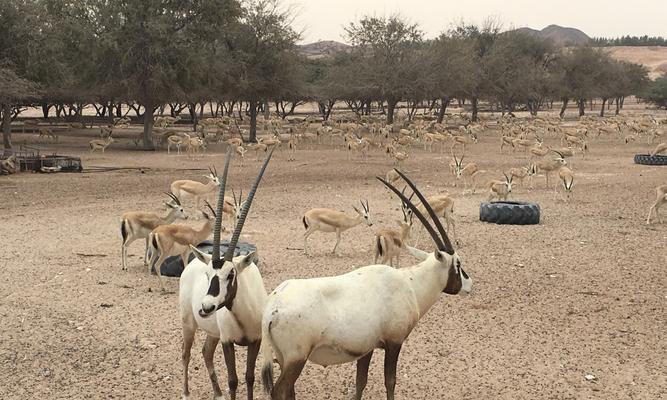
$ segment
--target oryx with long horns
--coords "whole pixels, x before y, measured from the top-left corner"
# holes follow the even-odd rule
[[[471,291],[472,281],[461,267],[461,261],[443,227],[430,205],[412,182],[399,171],[400,175],[410,186],[424,206],[437,230],[406,196],[382,178],[377,178],[404,201],[431,235],[435,248],[431,254],[408,246],[409,251],[422,261],[412,267],[397,269],[384,265],[365,266],[339,276],[288,280],[279,285],[269,296],[262,318],[262,380],[266,389],[274,400],[295,399],[295,383],[308,360],[323,366],[357,361],[356,399],[360,399],[366,384],[371,357],[376,347],[385,349],[385,384],[388,399],[394,399],[397,361],[402,344],[421,318],[440,297],[440,293],[454,294]],[[280,376],[273,385],[273,362],[274,354],[281,368]]]
[[[234,257],[235,250],[245,221],[259,184],[273,152],[273,148],[268,155],[243,205],[227,249],[221,258],[220,251],[221,218],[228,170],[232,152],[228,151],[220,187],[214,231],[213,255],[205,254],[193,247],[196,258],[187,265],[180,279],[179,300],[183,331],[182,363],[184,372],[182,399],[189,399],[188,370],[191,349],[196,331],[199,327],[208,334],[202,351],[205,363],[211,382],[215,399],[222,399],[222,394],[214,368],[214,354],[218,342],[222,342],[228,375],[228,383],[231,399],[235,400],[238,381],[235,365],[235,345],[247,346],[247,365],[245,377],[249,399],[253,399],[254,372],[256,359],[260,348],[261,330],[261,319],[267,296],[261,275],[256,265],[257,256],[255,252]]]

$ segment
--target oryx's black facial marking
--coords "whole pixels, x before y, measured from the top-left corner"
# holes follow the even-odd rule
[[[448,275],[447,284],[443,291],[444,293],[454,295],[458,294],[461,290],[462,286],[461,273],[463,273],[466,278],[468,278],[461,268],[461,264],[459,258],[455,258],[450,266],[448,271]]]
[[[209,286],[209,291],[208,289],[207,295],[214,296],[212,297],[216,297],[219,295],[220,291],[220,283],[217,274],[215,275],[214,275]]]

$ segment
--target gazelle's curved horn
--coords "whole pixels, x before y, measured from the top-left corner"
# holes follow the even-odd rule
[[[224,256],[224,261],[231,261],[235,252],[236,244],[237,244],[244,224],[255,194],[263,175],[276,147],[272,148],[264,162],[249,193],[248,194],[245,202],[229,243],[227,250]]]
[[[511,180],[510,179],[508,176],[504,171],[503,174],[505,176],[506,180],[507,181]]]
[[[397,195],[410,209],[414,215],[416,215],[422,224],[430,234],[436,245],[439,250],[445,250],[445,247],[441,239],[435,231],[432,226],[424,215],[419,211],[415,205],[411,202],[397,189],[392,185],[380,177],[375,177],[380,181]]]
[[[441,236],[444,245],[442,250],[446,251],[448,254],[453,255],[455,251],[449,238],[440,221],[437,216],[428,202],[415,185],[407,176],[397,169],[395,169],[398,174],[406,181],[413,191],[417,196],[433,221]]]
[[[560,152],[556,150],[551,149],[551,151],[555,152],[556,153],[560,156],[560,158],[564,159],[564,155]]]
[[[166,194],[178,205],[181,206],[181,202],[180,201],[173,193],[169,192],[163,192]]]
[[[229,166],[232,155],[232,149],[229,147],[226,156],[222,179],[220,183],[219,197],[216,209],[216,217],[214,228],[214,235],[212,257],[212,265],[214,269],[221,269],[223,262],[220,257],[220,238],[222,223],[223,206],[224,200],[225,189]]]
[[[208,208],[212,213],[213,216],[216,217],[217,217],[217,215],[215,211],[208,201],[206,200],[205,199],[205,203]]]

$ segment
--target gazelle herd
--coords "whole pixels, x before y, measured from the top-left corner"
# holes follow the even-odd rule
[[[162,262],[169,256],[181,256],[185,268],[179,282],[179,305],[183,336],[181,357],[183,369],[182,395],[185,400],[190,397],[189,368],[195,335],[200,328],[206,335],[202,355],[215,399],[223,396],[214,365],[216,345],[221,344],[227,369],[229,395],[235,400],[239,382],[236,370],[235,346],[247,347],[245,381],[248,399],[253,399],[257,357],[261,354],[261,381],[272,400],[296,399],[295,384],[308,361],[323,366],[356,362],[355,399],[361,399],[368,379],[369,365],[375,349],[384,349],[384,380],[387,399],[393,399],[397,377],[397,364],[402,345],[421,318],[439,299],[442,292],[453,295],[471,292],[472,280],[465,271],[449,237],[456,238],[454,213],[455,197],[447,192],[426,197],[401,168],[391,169],[378,178],[391,195],[398,198],[395,205],[401,209],[402,218],[373,232],[371,246],[374,263],[337,276],[285,280],[268,294],[259,267],[257,253],[233,255],[265,169],[279,145],[285,143],[288,152],[287,161],[296,159],[302,141],[340,133],[349,162],[367,163],[371,150],[392,157],[385,162],[401,165],[407,160],[419,159],[420,153],[408,153],[416,146],[435,152],[450,151],[450,183],[455,186],[463,180],[461,195],[475,195],[478,180],[488,175],[484,158],[475,158],[472,149],[485,134],[486,125],[470,125],[454,134],[434,124],[406,126],[394,132],[392,127],[369,124],[351,129],[349,123],[335,128],[328,126],[312,138],[305,139],[306,128],[297,130],[288,138],[272,135],[253,145],[229,139],[223,175],[219,177],[214,166],[210,167],[204,183],[192,180],[176,180],[169,187],[166,216],[154,213],[134,212],[123,214],[121,224],[122,248],[122,268],[127,270],[127,247],[138,238],[146,241],[145,263],[156,272],[161,289],[165,290],[160,273]],[[517,193],[534,192],[533,178],[544,174],[547,188],[566,202],[572,200],[576,171],[571,162],[575,153],[587,154],[590,145],[588,138],[595,126],[561,128],[552,121],[537,122],[543,129],[534,130],[518,122],[502,121],[501,152],[513,166],[485,178],[488,200],[508,201]],[[359,226],[373,226],[369,200],[363,200],[348,212],[319,207],[304,210],[299,223],[303,225],[304,252],[309,258],[316,257],[308,248],[308,242],[314,232],[335,233],[337,238],[331,254],[336,254],[344,232]],[[225,195],[231,157],[244,158],[248,149],[267,156],[246,198]],[[667,184],[656,188],[656,200],[649,210],[646,223],[650,223],[653,215],[661,223],[659,208],[667,202]],[[205,218],[197,228],[171,223],[188,217],[184,203]],[[225,213],[234,225],[227,250],[220,250],[221,235],[227,231],[222,224]],[[433,251],[426,252],[416,247],[421,228],[429,234]],[[195,246],[213,234],[213,254],[203,253]],[[399,259],[404,252],[419,260],[415,265],[400,268]],[[563,136],[563,149],[549,146],[547,141],[557,142],[554,132]],[[620,130],[604,126],[599,134],[620,136]],[[452,140],[449,149],[435,148],[442,140]],[[281,368],[278,377],[274,377],[274,362]],[[280,123],[267,128],[279,132]],[[658,153],[664,151],[660,144],[654,149]],[[412,226],[415,217],[421,227]],[[196,258],[188,262],[191,252]]]

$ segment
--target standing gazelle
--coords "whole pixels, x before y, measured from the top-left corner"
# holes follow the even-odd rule
[[[235,345],[248,346],[245,378],[249,400],[253,400],[253,395],[255,362],[260,348],[262,312],[266,303],[267,295],[260,273],[256,265],[257,256],[255,252],[234,257],[235,250],[246,218],[261,179],[273,152],[269,153],[252,187],[236,225],[224,256],[220,255],[222,205],[224,197],[225,184],[232,151],[229,149],[227,155],[217,206],[212,255],[204,254],[193,248],[196,258],[185,269],[180,279],[179,288],[179,300],[183,337],[182,357],[183,371],[183,399],[189,399],[188,369],[191,351],[196,331],[200,328],[206,332],[206,340],[202,350],[204,360],[213,390],[215,399],[223,399],[214,366],[214,355],[218,343],[222,342],[223,351],[228,373],[228,385],[231,399],[235,400],[238,383],[235,358]]]
[[[206,204],[213,215],[203,212],[202,213],[206,220],[202,226],[198,230],[186,225],[179,225],[175,224],[159,226],[152,231],[149,236],[149,244],[151,252],[151,258],[149,262],[148,269],[149,276],[152,269],[155,269],[160,285],[162,291],[165,291],[161,275],[161,266],[167,257],[180,255],[184,266],[188,264],[191,245],[195,246],[208,238],[213,229],[214,218],[218,218],[208,202]]]
[[[489,189],[489,196],[488,201],[490,201],[494,198],[496,198],[500,201],[507,201],[509,196],[512,192],[512,183],[513,177],[503,173],[505,177],[505,181],[495,180],[490,181],[487,185]]]
[[[374,239],[374,263],[377,263],[379,257],[381,264],[386,264],[388,260],[390,266],[394,266],[394,258],[396,261],[396,267],[399,267],[400,252],[406,247],[412,225],[412,213],[406,213],[405,208],[402,208],[403,214],[403,220],[397,220],[400,230],[385,228],[376,231]]]
[[[654,204],[650,207],[649,211],[646,224],[650,224],[651,215],[653,211],[655,211],[656,217],[661,224],[662,220],[659,213],[659,208],[663,205],[667,203],[667,185],[662,185],[657,187],[655,191],[656,193],[656,200]]]
[[[212,202],[211,201],[215,194],[216,189],[221,185],[215,167],[209,167],[209,175],[204,175],[209,181],[205,184],[197,181],[189,180],[177,180],[173,182],[170,187],[172,193],[182,202],[187,199],[193,198],[195,203],[195,208],[198,208],[201,200]]]
[[[341,233],[364,222],[369,226],[373,225],[370,216],[368,201],[364,202],[360,201],[362,206],[363,212],[354,206],[353,208],[357,215],[353,217],[349,217],[343,212],[331,209],[323,208],[315,208],[308,211],[303,216],[302,221],[306,230],[304,234],[304,253],[307,253],[307,239],[314,231],[329,232],[335,232],[337,238],[336,243],[331,254],[335,254],[336,250],[341,238]]]
[[[169,212],[164,218],[153,212],[127,212],[121,215],[121,228],[122,244],[121,249],[122,269],[127,270],[127,249],[131,243],[138,239],[144,238],[146,242],[144,258],[144,265],[148,264],[149,238],[150,233],[156,228],[161,225],[169,224],[178,218],[187,219],[187,216],[179,200],[171,193],[167,193],[173,202],[164,203],[169,208]]]
[[[468,184],[468,179],[472,180],[472,193],[475,193],[476,187],[476,177],[480,172],[479,168],[477,164],[473,162],[463,165],[464,153],[459,161],[454,154],[452,154],[454,158],[454,172],[456,180],[463,179],[464,183],[464,190],[467,190]]]
[[[367,382],[369,365],[375,348],[385,349],[384,371],[387,399],[394,400],[398,357],[403,343],[422,317],[438,300],[442,292],[452,295],[471,291],[472,281],[461,267],[461,262],[440,222],[426,200],[409,179],[403,176],[427,210],[440,236],[423,214],[397,189],[382,179],[378,178],[404,201],[429,232],[436,247],[432,254],[409,247],[410,252],[422,261],[416,265],[398,270],[386,265],[365,266],[339,276],[289,280],[282,283],[269,296],[262,318],[262,382],[273,400],[295,399],[295,383],[308,360],[324,366],[357,361],[356,386],[356,400],[360,399]],[[280,376],[273,385],[273,362],[274,354],[280,366]]]

